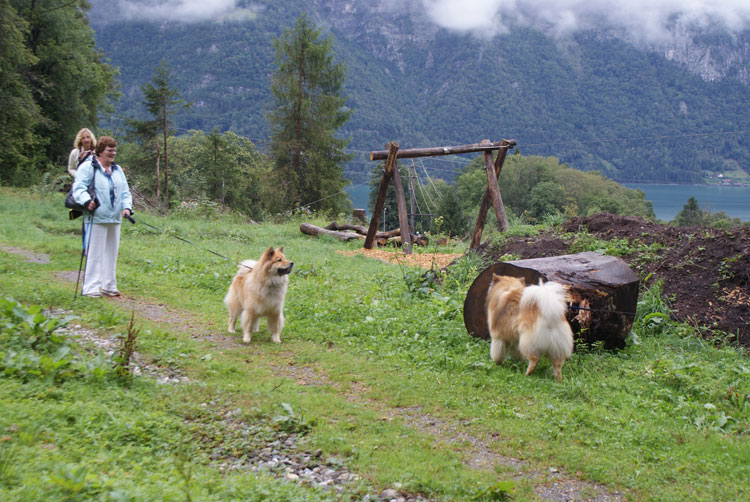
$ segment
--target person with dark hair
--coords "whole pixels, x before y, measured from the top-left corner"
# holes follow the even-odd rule
[[[74,147],[69,154],[67,170],[71,176],[75,177],[79,162],[84,158],[91,154],[97,145],[96,139],[93,133],[88,128],[84,128],[79,130],[74,140]]]
[[[123,217],[132,215],[132,197],[123,169],[114,162],[117,151],[117,142],[112,137],[104,136],[99,139],[95,149],[95,153],[78,168],[73,187],[73,195],[78,203],[87,206],[91,223],[85,251],[87,258],[82,291],[82,295],[91,297],[112,296],[120,296],[117,286],[116,269],[120,237],[120,225]],[[96,196],[93,200],[86,191],[93,176],[96,176],[95,187]]]

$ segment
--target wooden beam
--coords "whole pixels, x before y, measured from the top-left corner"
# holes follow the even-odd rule
[[[377,197],[364,245],[364,249],[372,249],[379,224],[387,192],[388,186],[393,175],[393,167],[396,161],[396,157],[399,147],[398,143],[392,142],[389,145],[389,153],[385,167],[383,177],[381,180]]]
[[[401,233],[400,237],[403,249],[405,254],[408,255],[412,254],[411,238],[411,231],[408,220],[408,212],[406,207],[405,194],[397,163],[394,157],[394,167],[392,171],[392,176],[395,192],[398,210],[399,226],[402,229],[407,229],[407,231]]]
[[[481,238],[486,217],[491,201],[491,195],[489,185],[485,190],[480,206],[479,213],[475,225],[470,246],[470,249],[476,249],[481,242]],[[494,163],[495,177],[498,178],[500,174],[509,149],[514,147],[516,143],[514,140],[502,140],[501,143],[504,143],[499,151]],[[507,230],[507,216],[505,216],[505,224]],[[505,213],[504,206],[502,212]]]
[[[516,140],[502,140],[502,141],[486,143],[477,143],[465,145],[440,147],[421,148],[400,150],[397,155],[399,159],[437,156],[469,153],[478,152],[491,151],[516,146]],[[389,150],[383,150],[379,151],[371,151],[370,156],[370,160],[383,160],[387,158],[389,154]]]

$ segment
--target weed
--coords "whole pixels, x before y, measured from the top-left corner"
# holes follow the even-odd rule
[[[193,467],[191,461],[190,462],[191,457],[187,443],[180,442],[174,457],[174,465],[176,470],[182,481],[182,490],[184,494],[186,502],[192,502],[191,488],[193,473]]]
[[[124,381],[129,381],[132,375],[131,360],[136,348],[137,337],[140,332],[140,328],[135,328],[134,320],[135,318],[135,311],[133,311],[131,316],[126,335],[119,335],[120,345],[119,349],[116,352],[113,358],[113,368],[116,376]]]
[[[273,417],[273,422],[276,428],[287,433],[294,433],[305,434],[313,427],[315,422],[307,419],[304,413],[296,413],[290,404],[286,403],[281,403],[282,413],[278,414]]]
[[[512,494],[515,488],[515,483],[508,481],[505,482],[498,482],[490,486],[478,490],[471,495],[470,500],[479,502],[490,501],[504,501],[512,499]]]
[[[48,480],[51,484],[59,488],[70,498],[86,490],[88,482],[88,468],[85,466],[79,466],[63,465],[58,468],[55,473],[49,475]]]
[[[13,470],[16,460],[17,454],[17,450],[14,445],[10,443],[2,442],[0,445],[0,481],[2,481],[9,478]]]

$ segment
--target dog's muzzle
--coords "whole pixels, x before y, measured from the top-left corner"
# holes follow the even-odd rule
[[[286,275],[291,273],[293,268],[294,263],[292,261],[288,266],[288,267],[283,268],[279,268],[278,271],[279,275]]]

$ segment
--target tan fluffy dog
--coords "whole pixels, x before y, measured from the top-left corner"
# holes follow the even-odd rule
[[[266,317],[273,342],[280,343],[280,336],[284,323],[283,308],[293,262],[287,261],[283,253],[283,248],[277,248],[269,247],[262,255],[258,261],[246,260],[241,263],[225,297],[224,302],[228,309],[229,315],[228,331],[234,334],[237,318],[241,315],[241,325],[243,333],[243,342],[247,343],[251,342],[251,332],[257,332],[260,317]]]
[[[488,325],[491,337],[490,356],[498,364],[504,361],[508,348],[516,355],[520,355],[529,361],[526,375],[532,374],[541,356],[546,356],[552,361],[555,380],[561,380],[561,367],[573,352],[573,333],[565,317],[567,309],[567,288],[561,284],[551,281],[537,285],[525,287],[524,281],[515,277],[494,275],[488,294],[486,302]]]

